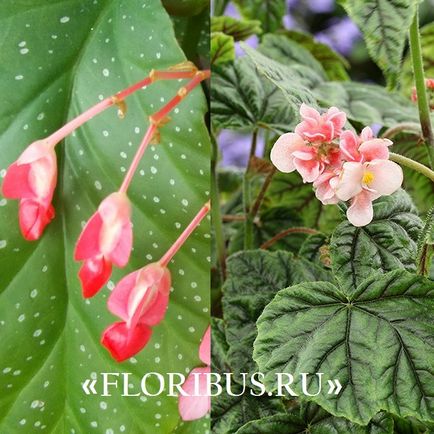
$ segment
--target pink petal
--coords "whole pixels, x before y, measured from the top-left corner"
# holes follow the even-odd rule
[[[158,292],[152,304],[146,311],[142,312],[139,319],[139,323],[144,324],[151,326],[155,326],[163,320],[166,313],[169,301],[169,295],[161,293],[162,292]]]
[[[292,153],[297,150],[305,146],[304,140],[297,134],[293,133],[287,133],[278,138],[272,149],[270,154],[270,158],[272,162],[278,170],[282,172],[287,173],[294,171],[295,169],[293,161]]]
[[[199,419],[205,416],[211,410],[211,397],[207,395],[208,391],[207,383],[207,376],[210,372],[209,366],[204,368],[196,368],[192,370],[181,389],[189,396],[179,395],[178,407],[181,418],[185,421],[189,421]],[[195,386],[196,380],[198,383],[198,396],[195,396]]]
[[[364,127],[360,135],[360,138],[362,142],[364,142],[372,139],[374,136],[372,129],[369,127]]]
[[[349,130],[342,132],[339,145],[341,150],[344,155],[348,160],[353,161],[351,160],[357,161],[360,159],[359,152],[358,153],[359,140],[355,133]]]
[[[34,142],[27,147],[20,156],[17,161],[18,164],[27,164],[32,163],[38,160],[46,157],[51,154],[55,154],[53,144],[45,139],[39,140]]]
[[[107,306],[109,311],[113,314],[121,318],[125,322],[129,320],[128,309],[128,300],[131,292],[136,284],[137,276],[140,270],[130,273],[120,280],[111,293],[108,299]]]
[[[35,194],[31,188],[29,182],[30,165],[27,164],[23,165],[19,165],[15,162],[16,163],[11,164],[7,170],[2,186],[2,193],[4,197],[11,199],[31,198],[35,198]]]
[[[202,362],[206,364],[206,365],[210,365],[211,363],[211,330],[209,325],[206,330],[202,339],[202,341],[199,347],[199,356]]]
[[[336,107],[330,107],[325,116],[326,120],[332,123],[333,124],[336,135],[337,137],[340,133],[342,128],[345,124],[347,118],[345,113],[341,111]]]
[[[305,119],[318,122],[320,121],[321,117],[320,113],[312,107],[311,107],[304,103],[302,103],[302,104],[299,111],[302,118]]]
[[[380,195],[389,195],[393,193],[401,187],[403,180],[403,171],[399,165],[389,160],[375,160],[367,165],[366,170],[370,171],[374,176],[373,181],[369,184],[369,188],[373,190]]]
[[[57,162],[55,153],[51,152],[45,157],[37,160],[30,164],[30,168],[28,182],[35,195],[39,198],[51,201],[57,182]]]
[[[297,170],[302,177],[304,182],[313,182],[317,179],[321,172],[320,167],[320,163],[315,160],[305,161],[297,159],[294,159],[294,164]]]
[[[102,226],[102,221],[101,217],[97,211],[92,216],[88,221],[82,231],[76,244],[74,255],[74,259],[77,261],[91,258],[97,256],[101,253],[99,243],[100,233]]]
[[[336,194],[339,199],[346,201],[360,193],[362,190],[362,180],[364,172],[364,167],[362,163],[354,162],[346,162],[343,166],[343,172],[342,172],[339,184],[336,190]]]
[[[390,141],[388,141],[381,139],[372,139],[362,143],[359,148],[359,152],[363,155],[365,161],[371,161],[375,159],[381,159],[388,160],[389,156],[388,146]]]
[[[351,202],[351,206],[347,209],[347,218],[354,226],[359,227],[364,226],[368,224],[372,221],[373,217],[373,210],[371,197],[369,192],[363,191],[356,196],[355,196]]]
[[[116,322],[108,327],[103,333],[101,340],[102,345],[106,347],[117,362],[121,362],[135,355],[143,349],[150,340],[152,333],[152,329],[140,323],[134,330],[129,330],[125,322]]]
[[[312,146],[304,146],[302,149],[295,151],[292,153],[293,157],[302,160],[308,161],[316,158],[316,149]]]
[[[105,260],[103,256],[98,256],[90,259],[86,259],[79,272],[79,277],[81,281],[83,294],[83,298],[89,298],[93,296],[103,287],[110,277],[112,269],[112,264]]]
[[[55,215],[55,211],[51,204],[48,205],[48,208],[40,203],[31,199],[21,199],[19,207],[19,222],[21,231],[23,236],[26,240],[33,241],[39,239],[44,231],[45,228]]]
[[[120,234],[118,243],[115,246],[113,250],[109,253],[108,258],[112,263],[119,267],[124,267],[128,263],[130,255],[132,248],[132,240],[133,236],[132,231],[132,225],[130,221],[127,221],[122,227]]]

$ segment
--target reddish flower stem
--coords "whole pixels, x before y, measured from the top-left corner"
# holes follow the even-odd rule
[[[50,141],[55,145],[62,140],[76,129],[111,106],[121,103],[125,98],[146,86],[147,86],[159,80],[165,80],[188,79],[196,76],[198,70],[193,66],[190,67],[186,66],[184,70],[176,70],[176,65],[173,70],[152,70],[149,75],[149,76],[123,90],[120,91],[114,95],[106,98],[81,114],[66,124],[47,138]]]
[[[151,123],[136,153],[119,190],[119,192],[126,192],[135,173],[142,157],[148,145],[151,141],[158,128],[165,120],[168,114],[202,81],[210,76],[210,70],[204,71],[196,71],[194,77],[186,86],[179,89],[176,96],[171,99],[164,107],[149,117]]]
[[[178,251],[207,214],[211,207],[209,200],[200,210],[189,224],[174,243],[169,249],[162,257],[159,261],[159,264],[164,267],[166,267],[173,257]]]

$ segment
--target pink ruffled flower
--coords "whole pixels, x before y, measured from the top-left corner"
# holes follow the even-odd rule
[[[46,226],[55,217],[55,212],[51,203],[57,180],[57,164],[56,155],[54,149],[54,144],[47,140],[40,140],[31,144],[21,155],[16,162],[10,165],[6,173],[2,188],[2,192],[5,197],[11,199],[19,199],[19,221],[20,227],[23,237],[27,240],[36,240],[40,238]]]
[[[372,201],[384,195],[390,195],[400,188],[403,180],[403,173],[401,167],[395,163],[388,160],[375,159],[367,162],[348,162],[344,163],[342,173],[338,187],[336,189],[336,196],[343,201],[351,200],[351,204],[347,211],[347,218],[353,225],[358,227],[367,225],[372,221],[373,215]]]
[[[199,419],[205,416],[211,410],[211,398],[208,389],[208,378],[210,373],[211,353],[211,329],[208,327],[203,337],[199,350],[199,356],[202,362],[208,366],[204,367],[199,367],[192,370],[186,380],[182,387],[183,393],[179,396],[178,407],[181,418],[185,421],[189,421]]]
[[[317,110],[303,103],[300,108],[300,114],[303,121],[295,127],[295,132],[305,140],[312,143],[317,142],[330,142],[339,136],[346,121],[346,114],[335,107],[329,108],[327,112],[321,115]]]
[[[113,263],[119,267],[124,267],[128,262],[132,246],[132,225],[130,220],[131,210],[130,202],[125,194],[116,192],[110,195],[101,203],[97,211],[90,219],[84,228],[77,242],[74,257],[76,261],[85,261],[80,270],[79,275],[82,284],[83,294],[85,298],[91,297],[97,293],[110,277]]]
[[[171,278],[169,270],[157,263],[153,263],[129,274],[118,283],[110,295],[108,302],[108,310],[123,320],[108,327],[103,333],[101,343],[108,349],[115,360],[121,362],[135,355],[145,347],[151,337],[152,331],[151,327],[156,325],[163,320],[167,309],[171,284]]]
[[[321,175],[317,178],[313,185],[315,192],[316,197],[325,205],[333,204],[337,204],[339,202],[339,198],[336,195],[336,189],[339,184],[341,169],[335,169],[326,171]]]
[[[324,171],[327,166],[336,167],[340,165],[341,157],[339,149],[337,146],[328,143],[322,146],[314,146],[306,143],[300,135],[296,133],[286,133],[279,137],[272,149],[270,155],[271,160],[278,170],[285,173],[289,173],[297,170],[302,177],[304,182],[314,182]]]

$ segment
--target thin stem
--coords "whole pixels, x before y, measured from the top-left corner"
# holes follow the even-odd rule
[[[173,257],[178,251],[207,214],[211,208],[210,201],[207,201],[204,205],[185,229],[174,243],[169,249],[162,257],[159,262],[161,266],[166,267]]]
[[[139,90],[159,80],[169,80],[186,79],[194,77],[197,73],[197,69],[187,63],[184,64],[176,65],[171,69],[165,70],[152,70],[149,75],[140,81],[132,85],[125,89],[118,92],[114,95],[106,98],[70,121],[58,130],[51,134],[47,139],[54,144],[58,143],[80,126],[113,105],[120,104],[127,97]],[[182,67],[185,69],[176,69]]]
[[[402,132],[413,132],[419,134],[421,133],[421,129],[420,124],[415,123],[411,122],[405,122],[396,125],[387,129],[382,135],[383,138],[387,138],[391,139],[398,134]]]
[[[253,157],[256,151],[258,131],[255,129],[252,135],[252,139],[247,167],[244,174],[243,181],[243,197],[244,213],[246,217],[244,225],[244,249],[248,250],[253,248],[253,230],[254,228],[253,219],[250,213],[251,205],[251,168]]]
[[[389,153],[390,160],[414,170],[422,174],[434,182],[434,171],[422,164],[416,161],[402,155],[394,153]]]
[[[430,109],[426,91],[422,54],[419,30],[419,13],[416,5],[416,11],[414,19],[410,27],[409,40],[416,90],[420,122],[422,131],[427,149],[430,162],[430,167],[434,170],[434,136],[431,123],[430,114]]]
[[[151,123],[137,151],[120,187],[119,192],[124,193],[126,192],[130,184],[136,170],[147,147],[151,141],[157,129],[157,124]]]
[[[218,182],[217,164],[218,158],[218,148],[216,140],[213,134],[211,136],[212,151],[211,166],[211,190],[212,210],[211,208],[212,225],[214,232],[214,238],[216,242],[217,258],[222,279],[225,280],[226,272],[226,246],[220,206],[220,200]]]
[[[209,77],[209,71],[196,71],[194,77],[186,86],[179,89],[176,96],[171,99],[164,107],[149,117],[151,123],[137,151],[121,185],[119,192],[126,192],[135,173],[142,157],[147,147],[157,132],[159,126],[165,121],[168,114],[203,80]]]
[[[264,243],[259,247],[262,249],[266,249],[268,248],[276,242],[287,236],[291,234],[298,233],[302,233],[312,235],[321,233],[319,231],[314,229],[303,227],[293,227],[285,230],[279,233],[269,240]]]
[[[225,222],[231,222],[242,221],[244,222],[246,218],[245,215],[230,215],[226,214],[222,216],[222,220]]]
[[[273,177],[276,172],[276,168],[273,167],[270,173],[269,173],[264,181],[260,191],[252,207],[250,214],[252,219],[254,220],[259,211],[266,193],[271,183]]]

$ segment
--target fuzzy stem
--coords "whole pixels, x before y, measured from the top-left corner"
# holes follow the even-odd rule
[[[142,157],[147,147],[152,140],[158,128],[164,121],[169,113],[203,80],[209,77],[209,71],[196,71],[194,77],[186,86],[179,89],[176,96],[171,99],[164,107],[149,117],[150,125],[137,151],[121,185],[119,192],[126,192],[135,173]]]
[[[194,67],[189,68],[186,66],[185,70],[176,70],[176,65],[174,69],[162,70],[152,70],[149,75],[149,76],[123,90],[120,91],[114,95],[106,98],[70,121],[52,134],[47,138],[53,145],[57,144],[76,129],[111,106],[121,103],[125,98],[139,90],[159,80],[169,80],[186,79],[194,77],[198,70]]]
[[[276,172],[276,168],[273,167],[273,168],[264,181],[260,191],[252,207],[250,214],[252,219],[254,220],[259,211],[266,193],[271,183],[273,177]]]
[[[214,231],[214,236],[216,243],[217,257],[222,279],[223,281],[225,279],[226,271],[226,251],[224,230],[222,222],[223,222],[221,214],[218,181],[217,165],[218,153],[218,148],[214,134],[211,137],[212,150],[211,167],[211,193],[212,207],[211,212],[212,220],[212,224]]]
[[[302,233],[312,235],[321,233],[319,231],[314,229],[303,227],[293,227],[285,230],[279,233],[269,240],[264,243],[259,247],[262,249],[266,249],[268,248],[276,242],[285,237],[291,234],[298,233]]]
[[[430,109],[426,92],[423,62],[420,39],[419,28],[419,19],[418,8],[416,5],[416,13],[410,28],[409,36],[409,40],[416,90],[420,122],[427,149],[430,162],[430,167],[434,170],[434,136],[431,123],[430,114]]]
[[[434,182],[434,171],[422,164],[416,161],[402,155],[389,152],[389,159],[403,166],[405,166],[418,172],[422,174]]]
[[[382,135],[383,138],[387,138],[391,139],[398,134],[402,132],[411,132],[416,133],[420,135],[421,131],[421,129],[420,124],[411,122],[405,122],[396,125],[387,129]]]
[[[209,200],[199,211],[193,219],[169,249],[162,257],[159,261],[159,263],[162,267],[166,267],[173,257],[178,251],[207,214],[211,207]]]
[[[246,170],[245,171],[243,179],[243,201],[245,218],[244,229],[244,249],[248,250],[253,248],[253,234],[254,224],[252,216],[250,212],[251,208],[251,168],[253,156],[255,155],[257,142],[257,138],[258,132],[256,128],[253,132],[249,157]]]

